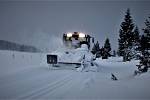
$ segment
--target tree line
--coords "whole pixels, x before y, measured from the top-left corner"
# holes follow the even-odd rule
[[[138,26],[133,23],[133,20],[131,16],[130,9],[127,9],[126,16],[125,14],[124,20],[121,24],[121,27],[119,31],[119,37],[118,42],[119,46],[118,51],[119,56],[121,56],[123,57],[123,61],[125,62],[127,61],[131,61],[133,59],[139,59],[140,61],[139,65],[138,66],[139,71],[146,72],[147,72],[147,71],[150,66],[150,17],[147,18],[144,23],[145,23],[145,27],[142,29],[142,33],[140,35],[140,32],[138,28]],[[144,68],[141,68],[142,67]]]
[[[36,48],[37,47],[27,45],[19,44],[12,42],[11,42],[4,40],[0,40],[0,50],[11,50],[25,52],[38,52],[42,51]]]
[[[112,56],[111,51],[111,45],[109,41],[109,38],[106,38],[104,45],[100,48],[98,40],[96,43],[95,42],[91,51],[95,56],[96,54],[96,58],[102,57],[102,59],[108,59],[108,57]]]
[[[138,26],[134,23],[131,14],[130,9],[127,9],[126,14],[125,14],[123,22],[122,21],[120,27],[119,31],[118,48],[117,52],[113,51],[113,55],[111,52],[111,45],[109,41],[109,38],[106,39],[105,42],[104,46],[101,49],[98,42],[94,44],[94,45],[91,52],[97,56],[95,57],[102,57],[103,59],[107,59],[109,57],[117,54],[118,56],[123,57],[123,61],[125,62],[127,61],[131,61],[132,59],[136,59],[140,60],[140,65],[143,66],[150,67],[150,17],[147,18],[144,23],[145,23],[145,27],[142,29],[142,33],[140,33]]]

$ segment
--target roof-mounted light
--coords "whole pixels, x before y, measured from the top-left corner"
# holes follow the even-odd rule
[[[84,38],[85,36],[85,34],[83,33],[79,33],[79,37]]]
[[[72,33],[67,33],[67,37],[72,37]]]

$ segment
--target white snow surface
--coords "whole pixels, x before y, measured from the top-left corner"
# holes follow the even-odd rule
[[[96,67],[97,71],[90,71],[90,70],[79,72],[81,71],[65,69],[50,70],[47,65],[45,61],[46,61],[46,54],[34,53],[27,53],[11,51],[0,51],[0,100],[37,100],[37,99],[42,100],[80,100],[88,100],[111,99],[145,99],[150,100],[150,94],[149,96],[150,90],[150,72],[135,76],[133,75],[137,65],[139,61],[134,60],[130,62],[122,62],[122,58],[116,57],[112,57],[106,60],[98,59],[93,63],[96,65],[93,69]],[[111,80],[111,72],[119,79],[116,81]],[[80,54],[73,54],[77,56],[84,54],[77,52]],[[88,52],[86,55],[90,55]],[[78,58],[75,59],[79,60]],[[74,55],[70,53],[72,55],[70,56]],[[83,50],[78,50],[81,51]],[[68,58],[63,58],[66,59]]]

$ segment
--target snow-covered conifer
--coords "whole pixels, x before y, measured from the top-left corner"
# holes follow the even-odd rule
[[[133,39],[133,35],[134,31],[133,33],[134,26],[130,13],[130,9],[127,9],[127,10],[124,20],[121,24],[121,29],[119,31],[119,40],[118,38],[119,45],[118,52],[120,56],[123,56],[123,61],[127,61],[130,60],[130,54],[129,56],[130,52],[129,54],[131,48],[132,48]]]
[[[141,43],[140,41],[141,45],[141,49],[140,49],[142,53],[142,55],[140,61],[140,65],[144,67],[142,68],[145,69],[144,72],[146,69],[147,71],[150,66],[150,20],[149,20],[147,19],[145,22],[145,26],[146,26],[143,30],[144,33],[141,38]],[[150,16],[149,18],[150,19]]]
[[[109,41],[109,38],[108,38],[105,40],[104,47],[105,48],[108,55],[109,56],[111,56],[111,45]]]

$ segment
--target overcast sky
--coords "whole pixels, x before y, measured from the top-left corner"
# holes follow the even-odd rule
[[[33,45],[39,48],[43,49],[47,48],[50,49],[58,47],[61,44],[62,34],[66,32],[71,32],[78,31],[87,33],[96,38],[100,43],[101,47],[104,42],[107,36],[110,40],[113,49],[117,49],[118,34],[120,27],[121,21],[123,21],[126,10],[130,8],[132,17],[135,24],[139,26],[140,30],[144,27],[144,20],[150,16],[150,2],[141,0],[127,1],[115,1],[110,0],[104,1],[100,0],[98,1],[86,0],[72,1],[56,0],[55,2],[51,0],[43,2],[35,2],[35,0],[24,2],[17,2],[19,1],[11,2],[6,2],[0,1],[0,39],[12,41],[23,44],[28,44]]]

